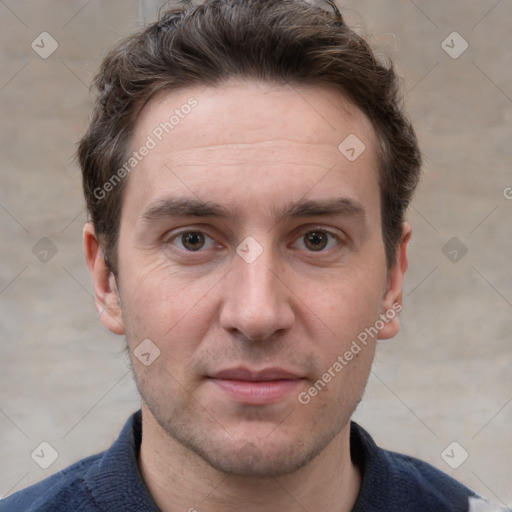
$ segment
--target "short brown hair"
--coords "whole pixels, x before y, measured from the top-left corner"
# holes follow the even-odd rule
[[[336,88],[368,116],[376,132],[379,142],[382,230],[388,267],[393,263],[405,212],[419,178],[421,158],[414,131],[401,109],[398,82],[391,64],[385,65],[377,60],[368,43],[345,24],[337,9],[327,10],[301,0],[206,0],[198,6],[183,5],[164,12],[158,20],[121,41],[105,58],[93,83],[99,91],[88,130],[80,142],[77,152],[83,175],[83,186],[89,214],[102,245],[107,263],[115,273],[117,268],[117,244],[125,179],[116,184],[112,182],[125,162],[138,114],[144,105],[159,92],[180,90],[196,85],[216,86],[233,77],[246,78],[286,84],[327,86]],[[110,183],[107,199],[103,186]]]

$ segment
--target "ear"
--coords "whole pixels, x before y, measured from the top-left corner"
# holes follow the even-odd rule
[[[115,277],[109,268],[105,261],[101,247],[92,223],[88,223],[84,226],[83,233],[83,239],[84,251],[87,265],[91,274],[93,281],[96,309],[99,315],[100,320],[107,329],[116,334],[121,335],[125,333],[121,310],[121,305]]]
[[[400,329],[399,314],[402,309],[403,287],[404,276],[408,266],[407,255],[407,248],[411,235],[411,228],[408,222],[405,222],[402,227],[402,234],[395,253],[395,261],[389,270],[388,275],[388,281],[382,304],[382,309],[381,314],[386,318],[384,328],[379,331],[378,339],[389,339],[396,335]]]

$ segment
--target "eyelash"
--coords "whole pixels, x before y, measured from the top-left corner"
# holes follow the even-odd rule
[[[303,231],[295,241],[303,240],[306,235],[313,233],[319,233],[327,235],[330,240],[334,240],[336,242],[335,246],[341,245],[343,241],[340,236],[324,228],[314,227],[307,230],[308,231]],[[174,241],[181,240],[181,235],[194,233],[203,235],[207,239],[208,239],[215,244],[215,240],[203,231],[191,229],[188,229],[177,232],[166,238],[165,243],[172,245]],[[178,249],[188,254],[201,253],[207,250],[202,247],[196,251],[189,250],[182,246]],[[305,249],[303,249],[310,253],[324,253],[332,249],[332,247],[326,248],[328,249],[323,248],[317,251]],[[329,245],[329,239],[327,243]]]

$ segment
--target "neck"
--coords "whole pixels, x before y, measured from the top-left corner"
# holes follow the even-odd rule
[[[359,471],[352,463],[350,456],[350,425],[346,426],[322,452],[305,466],[290,474],[280,477],[252,477],[231,475],[218,471],[196,454],[169,436],[158,424],[148,410],[143,408],[142,421],[143,432],[139,463],[143,478],[153,499],[162,512],[194,511],[199,512],[237,512],[241,510],[248,512],[268,512],[282,509],[291,512],[301,512],[307,510],[347,512],[352,509],[359,491],[361,479]]]

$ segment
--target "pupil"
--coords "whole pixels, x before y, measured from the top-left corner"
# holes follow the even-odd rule
[[[182,240],[185,247],[190,250],[198,250],[203,246],[204,242],[204,236],[200,233],[196,233],[192,232],[184,235],[183,236]]]
[[[314,250],[321,250],[326,246],[327,242],[327,238],[324,233],[312,232],[307,235],[306,241],[306,245],[310,248]]]

